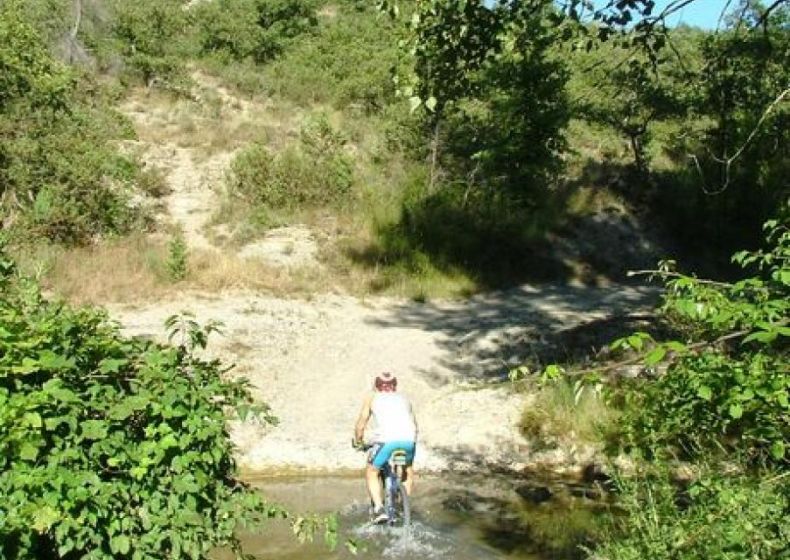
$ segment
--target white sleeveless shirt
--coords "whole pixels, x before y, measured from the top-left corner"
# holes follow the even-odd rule
[[[397,393],[384,393],[376,392],[372,398],[371,409],[375,424],[374,437],[376,442],[403,441],[416,441],[416,427],[410,403],[404,395]]]

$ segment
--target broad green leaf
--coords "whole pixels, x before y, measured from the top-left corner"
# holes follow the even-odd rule
[[[663,344],[669,350],[676,352],[683,352],[687,349],[686,345],[681,343],[677,341],[670,341]]]
[[[644,363],[649,366],[655,365],[663,360],[666,355],[666,349],[662,346],[657,346],[647,353],[644,359]]]
[[[734,419],[740,419],[743,414],[743,408],[738,404],[731,404],[729,408],[729,415]]]
[[[20,459],[27,461],[33,461],[37,458],[39,451],[38,447],[29,442],[24,442],[20,449]]]
[[[137,466],[130,469],[129,471],[133,478],[140,480],[145,477],[148,471],[146,467],[141,466]]]
[[[99,420],[86,420],[81,423],[82,437],[89,440],[97,440],[105,438],[107,434],[107,426],[105,421]]]
[[[49,350],[40,352],[38,360],[41,367],[45,369],[56,370],[72,369],[76,366],[73,358],[66,358]]]
[[[170,448],[178,446],[178,439],[172,434],[168,434],[162,438],[162,439],[159,443],[161,449],[166,450]]]
[[[771,446],[771,454],[775,460],[781,460],[784,458],[786,451],[785,443],[781,441],[774,441]]]
[[[705,400],[710,400],[712,396],[712,393],[711,388],[705,385],[703,385],[699,387],[697,391],[697,395],[701,398]]]
[[[60,514],[50,506],[46,505],[36,510],[33,516],[33,522],[32,526],[37,532],[42,533],[46,532],[50,527],[60,519]]]
[[[410,113],[415,111],[419,108],[422,103],[422,100],[417,96],[413,96],[409,98]]]
[[[119,535],[111,538],[110,545],[111,549],[114,553],[127,554],[130,549],[131,542],[128,536],[124,535]]]
[[[23,415],[23,419],[25,423],[29,426],[33,428],[41,428],[43,424],[42,419],[39,413],[35,412],[28,412]]]
[[[627,341],[630,347],[637,351],[639,351],[643,348],[644,342],[640,336],[636,335],[632,335],[627,338]]]
[[[128,364],[128,360],[124,359],[108,359],[101,360],[99,367],[99,371],[104,374],[113,373],[117,373],[120,369],[122,367]]]
[[[134,410],[127,401],[123,401],[109,410],[109,417],[114,420],[123,420],[127,418],[133,414]]]
[[[743,343],[747,343],[752,341],[756,341],[765,344],[773,342],[777,337],[778,333],[777,331],[760,331],[753,333],[743,339]]]
[[[12,367],[11,370],[13,373],[24,374],[22,375],[32,373],[38,371],[42,367],[38,361],[28,357],[23,358],[21,365]]]

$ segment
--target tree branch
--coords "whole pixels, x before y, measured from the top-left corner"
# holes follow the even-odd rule
[[[731,168],[733,163],[739,158],[754,139],[765,121],[778,104],[784,100],[790,93],[790,86],[777,96],[766,108],[755,126],[751,131],[744,143],[738,148],[732,156],[728,157],[717,157],[711,153],[711,158],[718,163],[724,166],[724,171],[725,175],[723,184],[719,188],[714,191],[708,190],[706,184],[704,174],[697,158],[695,154],[690,154],[688,158],[693,159],[703,182],[703,191],[706,195],[713,196],[723,193],[729,186],[731,179]]]
[[[644,353],[621,361],[597,367],[566,371],[565,376],[576,376],[594,373],[603,373],[618,369],[629,365],[633,365],[643,361],[645,357]],[[717,345],[730,340],[746,336],[754,331],[748,329],[744,329],[723,335],[711,341],[703,341],[685,346],[686,351],[694,352],[699,350]]]
[[[673,278],[686,278],[687,276],[676,272],[656,270],[636,270],[636,271],[627,271],[627,277],[638,276],[659,276]],[[733,284],[718,281],[695,278],[691,277],[694,281],[700,284],[709,285],[724,288],[732,288]]]

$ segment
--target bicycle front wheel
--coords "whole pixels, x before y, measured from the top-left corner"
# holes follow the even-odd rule
[[[402,516],[403,526],[409,526],[411,522],[411,515],[409,497],[403,484],[398,484],[398,490],[402,512]]]

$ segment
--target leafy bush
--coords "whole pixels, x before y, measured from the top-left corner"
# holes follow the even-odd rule
[[[114,1],[113,35],[120,41],[122,54],[132,70],[149,86],[156,79],[180,79],[183,65],[181,57],[189,49],[187,32],[189,28],[188,12],[184,8],[184,3],[180,0],[139,0],[134,2]]]
[[[128,187],[135,177],[135,163],[117,153],[110,140],[130,135],[129,128],[119,116],[107,107],[99,86],[86,79],[81,80],[67,68],[54,60],[40,37],[26,21],[19,5],[11,1],[0,13],[0,154],[0,181],[4,191],[0,204],[23,230],[54,239],[68,241],[86,241],[98,233],[128,230],[135,222],[136,215],[129,205]]]
[[[315,26],[315,2],[310,0],[216,0],[198,4],[194,10],[194,16],[197,24],[201,53],[206,54],[220,54],[235,60],[242,60],[249,57],[258,62],[264,62],[280,54],[291,40]]]
[[[746,476],[726,477],[707,472],[683,491],[666,474],[634,479],[620,479],[618,483],[620,496],[619,506],[624,509],[625,515],[614,517],[614,525],[604,544],[594,552],[593,558],[612,560],[743,559],[765,560],[787,558],[790,551],[790,494],[782,476],[768,476],[761,480]]]
[[[343,149],[345,142],[343,136],[333,129],[325,117],[320,116],[306,124],[302,131],[300,144],[273,155],[264,145],[254,145],[241,153],[231,165],[230,185],[231,193],[242,196],[257,205],[271,209],[293,209],[343,204],[349,198],[354,180],[353,165]]]
[[[170,279],[174,281],[179,281],[184,279],[187,274],[187,268],[188,250],[183,233],[179,231],[171,240],[168,245],[168,259],[166,265]]]
[[[206,558],[212,547],[238,545],[234,532],[241,523],[282,513],[236,481],[231,443],[226,430],[226,410],[237,409],[242,416],[253,410],[271,422],[265,407],[255,410],[246,382],[228,380],[220,363],[197,358],[194,352],[205,345],[208,332],[189,319],[174,318],[168,323],[178,346],[165,346],[138,339],[125,339],[103,313],[88,308],[76,309],[43,300],[35,287],[12,276],[14,267],[0,252],[0,282],[5,296],[0,300],[0,490],[0,556],[7,559],[44,558],[140,559],[145,558]]]
[[[664,308],[664,314],[694,341],[689,344],[673,341],[656,344],[644,358],[650,366],[669,359],[667,372],[654,382],[644,382],[626,391],[626,414],[623,419],[624,429],[634,444],[651,453],[662,453],[662,449],[681,450],[690,456],[720,447],[741,452],[750,459],[787,463],[790,452],[786,443],[790,440],[790,377],[787,370],[787,348],[784,341],[790,334],[787,317],[790,306],[790,228],[775,221],[767,225],[771,247],[767,252],[739,253],[734,259],[743,264],[759,263],[765,276],[748,278],[732,284],[702,280],[669,272]],[[643,342],[633,336],[616,343],[642,351]]]
[[[322,21],[316,33],[304,36],[293,44],[280,58],[265,68],[268,90],[298,104],[329,103],[339,107],[356,105],[369,112],[377,111],[394,101],[395,93],[390,70],[399,63],[396,45],[396,34],[393,22],[381,16],[371,4],[365,9],[354,10],[342,4],[336,7],[338,14]]]

